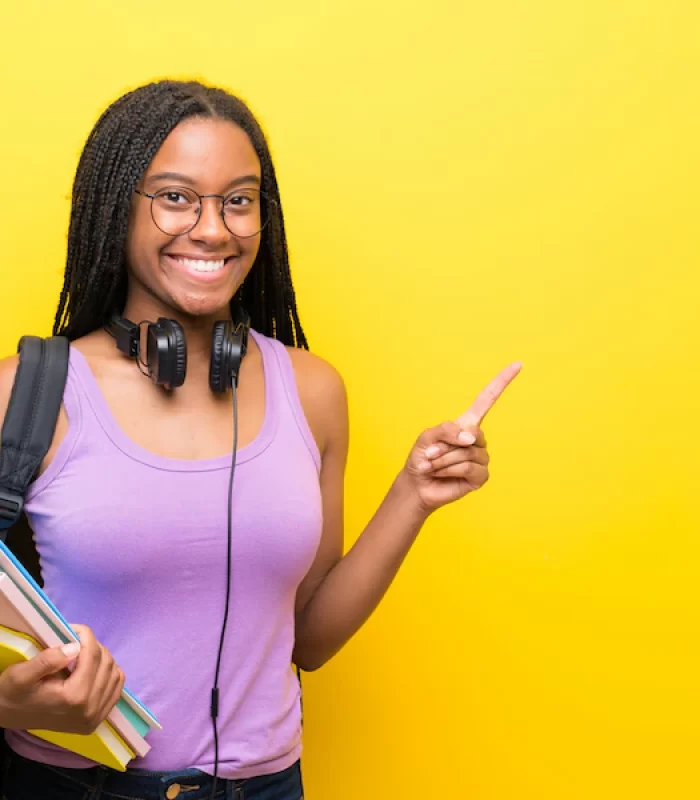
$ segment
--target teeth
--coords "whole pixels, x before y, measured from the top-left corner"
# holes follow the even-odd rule
[[[225,263],[224,259],[214,261],[210,260],[199,260],[183,258],[177,258],[176,261],[191,270],[201,272],[214,272],[223,269]]]

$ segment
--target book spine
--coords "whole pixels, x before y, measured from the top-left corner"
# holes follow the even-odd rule
[[[107,717],[107,720],[125,741],[128,746],[133,750],[136,756],[143,757],[150,751],[151,747],[141,735],[134,728],[117,706],[115,706]]]
[[[62,641],[58,635],[15,585],[7,574],[2,574],[0,578],[0,591],[22,619],[30,630],[32,636],[45,647],[50,648],[63,645]]]

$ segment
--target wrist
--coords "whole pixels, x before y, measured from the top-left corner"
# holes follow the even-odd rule
[[[399,473],[391,486],[387,498],[400,509],[401,513],[407,515],[411,522],[412,526],[419,528],[426,522],[433,510],[423,503],[413,480],[404,467]]]

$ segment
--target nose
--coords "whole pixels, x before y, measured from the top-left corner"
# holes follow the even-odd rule
[[[200,241],[212,246],[223,244],[229,241],[232,235],[225,225],[221,211],[222,198],[209,196],[201,199],[199,218],[196,224],[189,234],[190,238],[196,241]]]

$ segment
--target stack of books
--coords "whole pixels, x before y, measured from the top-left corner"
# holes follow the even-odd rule
[[[44,648],[60,646],[70,642],[79,642],[79,638],[47,596],[3,542],[0,540],[0,672],[9,666],[32,658]],[[96,762],[124,772],[128,764],[135,756],[144,757],[151,747],[144,738],[151,729],[162,727],[145,706],[125,688],[115,707],[93,733],[85,735],[43,730],[30,730],[31,734]]]

